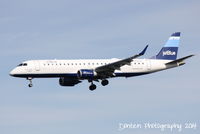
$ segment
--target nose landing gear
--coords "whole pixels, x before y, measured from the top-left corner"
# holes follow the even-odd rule
[[[32,87],[34,85],[32,84],[28,84],[29,87]]]
[[[33,86],[32,82],[32,79],[33,78],[29,77],[26,79],[29,80],[30,84],[29,82],[28,86],[31,87]]]

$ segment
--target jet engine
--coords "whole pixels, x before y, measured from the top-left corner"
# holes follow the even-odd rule
[[[82,69],[77,72],[78,76],[78,78],[83,79],[93,79],[96,75],[97,77],[97,74],[94,70],[90,69]]]
[[[80,81],[76,79],[71,79],[63,77],[62,76],[59,80],[59,84],[62,86],[73,86],[81,82],[82,81]]]

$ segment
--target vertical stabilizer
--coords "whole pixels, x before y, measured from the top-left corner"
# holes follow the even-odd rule
[[[164,46],[160,51],[155,57],[156,59],[171,60],[176,60],[178,52],[178,50],[180,39],[180,32],[176,32],[172,34]]]

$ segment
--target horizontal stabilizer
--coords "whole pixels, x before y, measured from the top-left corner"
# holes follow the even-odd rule
[[[181,65],[185,63],[183,62],[184,60],[189,58],[195,55],[191,55],[184,57],[170,62],[169,62],[164,65],[170,65],[177,64]]]

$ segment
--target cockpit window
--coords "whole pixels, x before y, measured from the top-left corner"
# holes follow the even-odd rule
[[[27,63],[22,63],[17,66],[27,66]]]
[[[23,64],[22,63],[17,66],[22,66]]]

